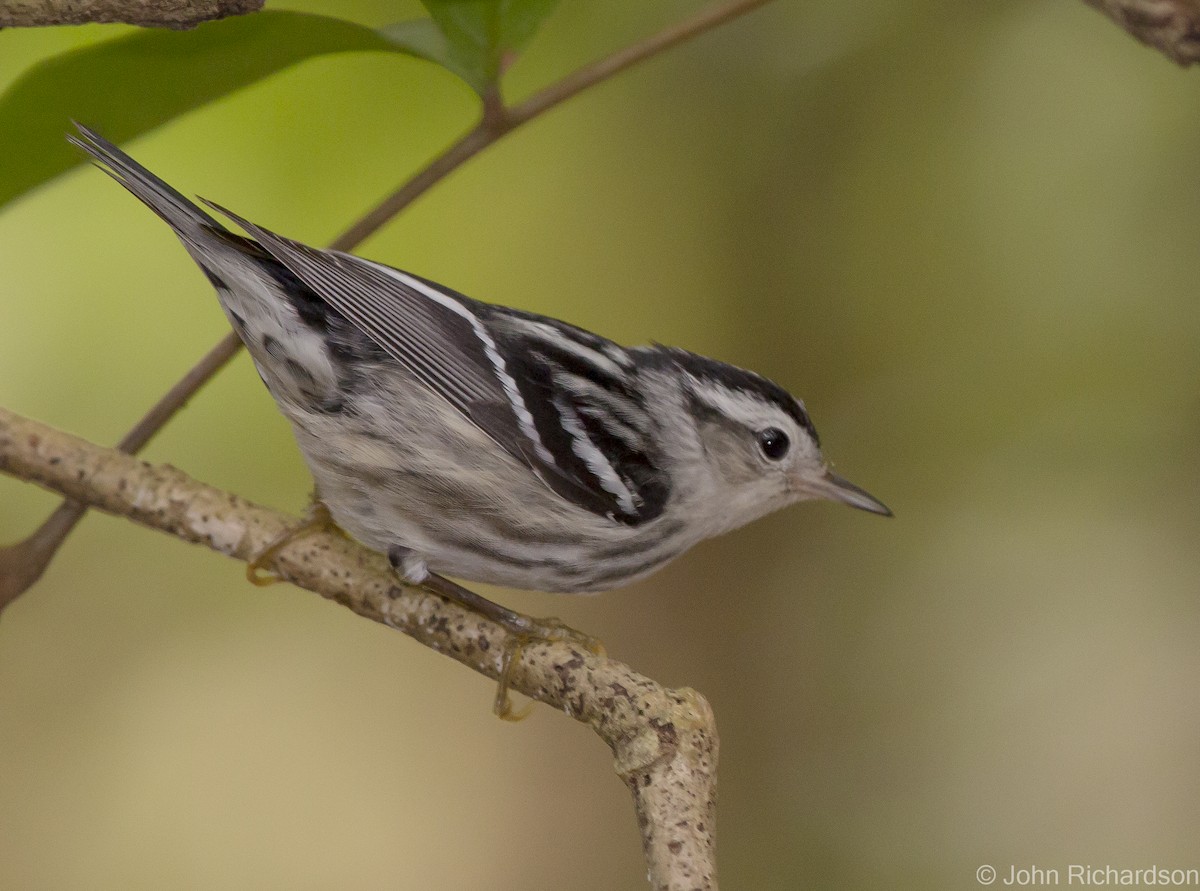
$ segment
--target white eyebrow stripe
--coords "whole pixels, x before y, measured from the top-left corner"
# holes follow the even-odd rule
[[[725,418],[748,428],[753,428],[760,424],[773,422],[776,415],[783,415],[776,407],[762,400],[752,393],[743,390],[732,388],[690,375],[688,381],[693,396]],[[793,422],[787,420],[788,425],[792,426]]]
[[[552,466],[556,466],[555,460],[540,438],[532,416],[520,392],[515,380],[509,372],[493,338],[476,315],[451,296],[429,286],[425,282],[382,264],[343,254],[359,262],[365,263],[394,278],[465,319],[470,323],[476,336],[480,341],[518,421],[521,430],[532,443],[540,459]]]

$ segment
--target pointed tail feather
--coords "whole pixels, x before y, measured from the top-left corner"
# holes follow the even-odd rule
[[[223,226],[194,203],[136,161],[118,147],[82,124],[74,122],[80,136],[69,135],[68,141],[84,150],[104,170],[143,202],[186,240],[192,240],[203,230],[227,231]]]

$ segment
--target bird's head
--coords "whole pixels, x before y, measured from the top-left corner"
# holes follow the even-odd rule
[[[711,505],[721,513],[721,525],[730,530],[799,500],[827,499],[889,517],[892,512],[875,497],[832,472],[821,451],[818,434],[802,403],[781,387],[755,373],[679,350],[670,351],[681,373],[684,406],[695,423],[697,452],[711,486],[708,497],[719,503]]]

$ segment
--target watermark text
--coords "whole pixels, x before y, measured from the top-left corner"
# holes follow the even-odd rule
[[[1050,866],[1035,864],[1009,864],[998,867],[984,863],[976,871],[976,880],[980,885],[1013,887],[1092,886],[1200,886],[1200,868],[1169,867],[1155,864],[1133,867],[1124,867],[1111,865],[1073,864]]]

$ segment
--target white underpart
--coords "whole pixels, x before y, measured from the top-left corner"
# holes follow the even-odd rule
[[[631,514],[635,512],[636,508],[632,494],[622,478],[618,475],[610,462],[591,440],[580,422],[577,414],[571,406],[561,399],[555,399],[554,403],[559,413],[563,427],[571,437],[572,450],[597,478],[604,489],[615,497],[622,510]]]
[[[385,265],[359,258],[354,258],[371,265],[423,294],[430,299],[469,321],[475,334],[483,345],[486,354],[517,418],[521,430],[533,444],[539,458],[550,465],[555,465],[554,458],[542,442],[537,432],[532,415],[529,411],[513,377],[508,371],[503,358],[499,353],[494,340],[477,317],[456,300],[419,280]]]
[[[275,283],[266,277],[250,262],[239,255],[222,250],[218,251],[209,250],[204,242],[191,243],[184,239],[184,246],[201,266],[213,270],[232,284],[229,288],[214,290],[232,326],[233,320],[229,313],[236,313],[245,325],[247,337],[255,342],[252,354],[269,337],[279,342],[296,362],[307,370],[319,386],[328,392],[336,387],[337,373],[332,364],[323,338],[301,321],[297,313]],[[277,361],[272,367],[277,381],[289,389],[286,395],[296,401],[302,400],[292,374],[283,372]]]
[[[423,558],[410,554],[404,556],[401,561],[401,570],[403,578],[411,584],[417,585],[421,584],[429,577],[430,573],[426,562]]]

